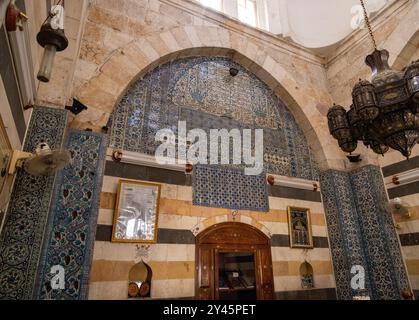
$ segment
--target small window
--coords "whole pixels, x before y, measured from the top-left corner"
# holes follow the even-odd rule
[[[254,27],[258,26],[257,25],[256,8],[256,1],[254,0],[238,0],[238,19]]]
[[[219,11],[222,11],[222,0],[199,0],[199,2],[203,5]]]

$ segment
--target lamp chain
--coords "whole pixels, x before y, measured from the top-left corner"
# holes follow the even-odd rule
[[[377,50],[376,40],[375,40],[372,29],[370,23],[367,11],[365,5],[364,0],[360,0],[364,13],[364,18],[369,31],[370,36],[372,40],[374,47],[375,50]]]

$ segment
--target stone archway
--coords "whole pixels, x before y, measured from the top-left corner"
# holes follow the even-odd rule
[[[235,222],[225,222],[227,223],[216,224],[206,229],[196,237],[196,263],[195,294],[197,299],[206,300],[220,299],[219,285],[218,258],[220,253],[226,253],[243,252],[250,253],[254,256],[256,298],[260,300],[272,300],[274,297],[274,285],[270,239],[262,232],[254,227],[243,223]]]
[[[333,167],[343,158],[338,148],[328,133],[326,117],[318,110],[318,105],[331,105],[331,99],[326,89],[317,88],[301,85],[297,80],[295,75],[286,70],[275,55],[270,53],[274,51],[261,45],[247,43],[245,38],[239,38],[231,31],[216,27],[209,27],[190,26],[179,27],[169,31],[136,40],[117,50],[105,61],[96,74],[72,93],[90,108],[72,121],[72,127],[80,129],[90,128],[94,130],[100,130],[106,123],[112,111],[131,84],[159,65],[178,58],[192,56],[219,56],[230,57],[253,73],[269,86],[287,106],[293,114],[314,152],[317,161],[322,169]],[[221,35],[216,39],[209,37],[198,37],[197,34],[202,34],[204,27],[205,33]],[[175,38],[176,34],[189,34],[188,40]],[[319,61],[311,63],[318,64],[322,68]]]
[[[401,70],[402,69],[406,66],[411,63],[413,59],[417,59],[419,55],[419,31],[418,29],[414,35],[412,35],[412,36],[406,44],[401,50],[399,54],[396,58],[393,64],[393,68],[397,70]]]

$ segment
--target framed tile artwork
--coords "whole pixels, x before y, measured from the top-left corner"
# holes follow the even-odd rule
[[[290,241],[290,248],[313,248],[313,244],[312,229],[311,222],[310,209],[304,208],[292,207],[288,207],[288,218]]]
[[[158,220],[160,196],[161,192],[161,184],[156,184],[130,180],[120,180],[119,183],[114,218],[112,237],[112,242],[145,243],[157,243],[157,238]]]

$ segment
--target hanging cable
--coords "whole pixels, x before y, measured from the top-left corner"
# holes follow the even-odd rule
[[[375,50],[377,50],[377,46],[371,26],[368,15],[368,13],[365,6],[364,0],[360,0],[361,4],[363,9],[365,22],[369,31],[370,36]]]

